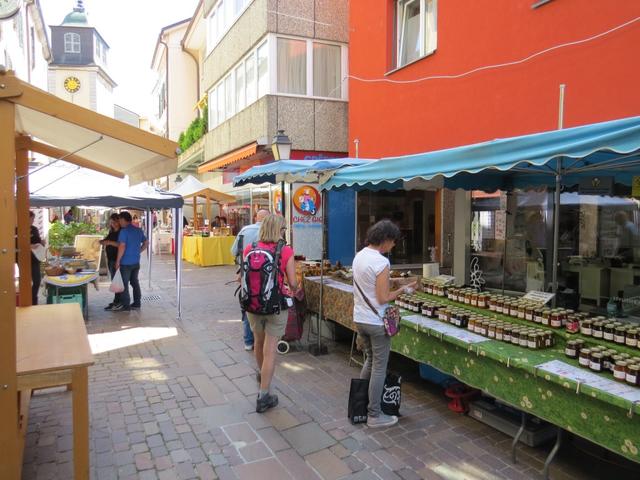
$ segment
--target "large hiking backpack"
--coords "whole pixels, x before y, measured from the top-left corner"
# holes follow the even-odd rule
[[[239,299],[242,310],[248,312],[263,315],[279,314],[282,306],[283,296],[280,290],[279,276],[281,275],[280,271],[281,253],[284,246],[284,241],[279,241],[276,246],[275,252],[265,248],[258,247],[257,241],[253,243],[250,250],[243,258],[240,271],[241,281]]]

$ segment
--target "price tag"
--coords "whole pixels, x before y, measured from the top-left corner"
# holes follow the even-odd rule
[[[541,304],[545,304],[549,302],[555,296],[553,293],[549,293],[540,291],[530,291],[525,295],[524,295],[523,299],[532,301],[533,302]]]

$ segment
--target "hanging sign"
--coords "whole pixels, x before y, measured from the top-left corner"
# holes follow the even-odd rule
[[[292,235],[292,242],[294,250],[297,255],[304,255],[307,260],[320,260],[322,256],[323,228],[322,198],[317,184],[308,184],[294,183],[291,189],[291,199],[292,209],[291,213]]]
[[[585,195],[611,195],[613,191],[613,177],[609,176],[600,176],[596,177],[589,177],[581,179],[579,185],[579,193]]]
[[[636,198],[640,198],[640,176],[634,176],[632,179],[632,196]]]
[[[532,290],[532,291],[527,292],[527,294],[523,296],[523,299],[531,301],[535,303],[544,304],[548,303],[554,296],[554,294],[546,292]]]

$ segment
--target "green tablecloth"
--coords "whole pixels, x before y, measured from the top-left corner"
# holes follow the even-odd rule
[[[583,384],[579,385],[570,379],[542,371],[535,366],[554,360],[560,360],[570,365],[577,366],[577,362],[564,356],[564,341],[570,335],[560,331],[554,331],[558,344],[553,348],[538,350],[530,350],[494,340],[471,344],[403,319],[403,329],[392,339],[392,350],[416,361],[429,364],[446,373],[501,400],[613,451],[633,461],[640,462],[640,405]],[[323,305],[326,317],[353,329],[352,309],[353,299],[345,289],[325,284]],[[317,312],[319,303],[319,280],[306,278],[304,283],[308,309]],[[636,355],[637,351],[583,336],[590,344],[601,344]],[[535,325],[527,321],[496,315],[496,317],[515,323]],[[402,316],[416,315],[405,311]],[[443,303],[452,303],[439,298]],[[602,374],[611,379],[611,375]]]

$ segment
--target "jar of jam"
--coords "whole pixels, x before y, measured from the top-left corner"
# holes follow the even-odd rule
[[[496,296],[492,296],[494,295],[488,297],[488,307],[490,311],[495,312],[496,310]]]
[[[527,304],[525,307],[525,320],[532,321],[534,321],[534,315],[535,307],[531,304]]]
[[[471,316],[470,315],[468,321],[467,325],[467,329],[473,332],[475,332],[476,325],[476,321],[475,317]]]
[[[628,384],[635,386],[639,385],[640,377],[640,365],[636,364],[628,364],[626,368],[626,372],[625,379]]]
[[[615,327],[614,334],[614,341],[616,344],[625,345],[627,327],[623,325],[620,325]]]
[[[604,328],[603,322],[599,321],[597,321],[592,324],[592,336],[595,338],[603,338]]]
[[[495,312],[498,313],[502,314],[503,312],[504,300],[501,296],[497,296],[494,301],[495,307]]]
[[[547,347],[551,347],[555,345],[555,343],[554,336],[552,332],[546,332],[544,333],[545,339],[545,346]]]
[[[488,334],[489,322],[486,320],[484,319],[480,321],[480,335],[484,336],[488,336]]]
[[[511,344],[515,345],[519,345],[520,333],[520,329],[518,328],[513,328],[511,332],[510,338]]]
[[[586,348],[579,351],[579,365],[583,366],[588,368],[590,364],[591,353],[591,349]]]
[[[592,352],[590,359],[589,368],[593,371],[599,372],[602,371],[603,367],[603,354],[599,352],[594,352],[593,354]]]
[[[459,315],[459,324],[458,326],[462,328],[467,328],[469,320],[469,316],[467,313],[463,313]]]
[[[478,301],[478,294],[474,292],[473,291],[470,295],[470,305],[476,307],[477,307]]]
[[[505,329],[504,324],[500,323],[499,322],[496,326],[496,340],[501,341],[503,341],[504,337],[504,331]]]
[[[425,286],[425,290],[427,294],[433,294],[433,283],[431,282],[427,282]]]
[[[628,365],[628,362],[621,360],[615,362],[613,369],[613,376],[615,380],[622,382],[626,382],[626,369]]]
[[[494,322],[490,322],[492,323],[489,323],[487,331],[487,337],[495,339],[496,337],[496,323]]]
[[[550,324],[551,313],[551,309],[545,308],[542,311],[542,322],[541,320],[542,325],[549,326]]]
[[[528,344],[529,332],[525,329],[524,329],[520,331],[519,342],[519,346],[527,348]]]
[[[503,341],[509,343],[511,342],[511,337],[513,328],[509,325],[505,325],[503,328]]]
[[[569,315],[567,318],[566,327],[566,331],[571,334],[573,334],[577,333],[580,329],[579,317],[575,315]]]
[[[629,328],[626,333],[625,344],[630,347],[636,347],[638,346],[639,330],[634,328]]]
[[[539,348],[538,338],[538,334],[534,331],[533,331],[528,334],[527,341],[527,348],[531,349],[535,349]]]
[[[613,341],[614,339],[614,335],[615,325],[612,323],[608,323],[604,325],[603,330],[603,339],[609,341]]]
[[[618,353],[614,350],[608,349],[610,350],[605,350],[603,353],[603,368],[604,370],[613,371],[613,364],[614,366],[613,357]]]
[[[485,309],[489,307],[488,301],[489,297],[487,294],[483,293],[479,294],[478,293],[477,306],[480,308]]]
[[[543,311],[544,309],[540,307],[535,307],[534,309],[533,316],[533,320],[535,323],[542,324],[543,318]]]
[[[525,303],[521,302],[519,302],[517,308],[517,318],[524,319],[525,319],[525,311],[526,307]]]
[[[587,336],[591,336],[592,334],[592,325],[593,321],[591,320],[586,319],[580,322],[580,333]]]
[[[575,341],[569,341],[566,343],[565,350],[565,355],[570,358],[574,359],[578,358],[579,350],[577,346]]]
[[[509,315],[515,318],[518,318],[519,306],[519,302],[517,301],[512,301],[509,306]]]
[[[553,328],[560,328],[562,325],[562,310],[556,309],[557,310],[552,310],[550,314],[550,326]]]

